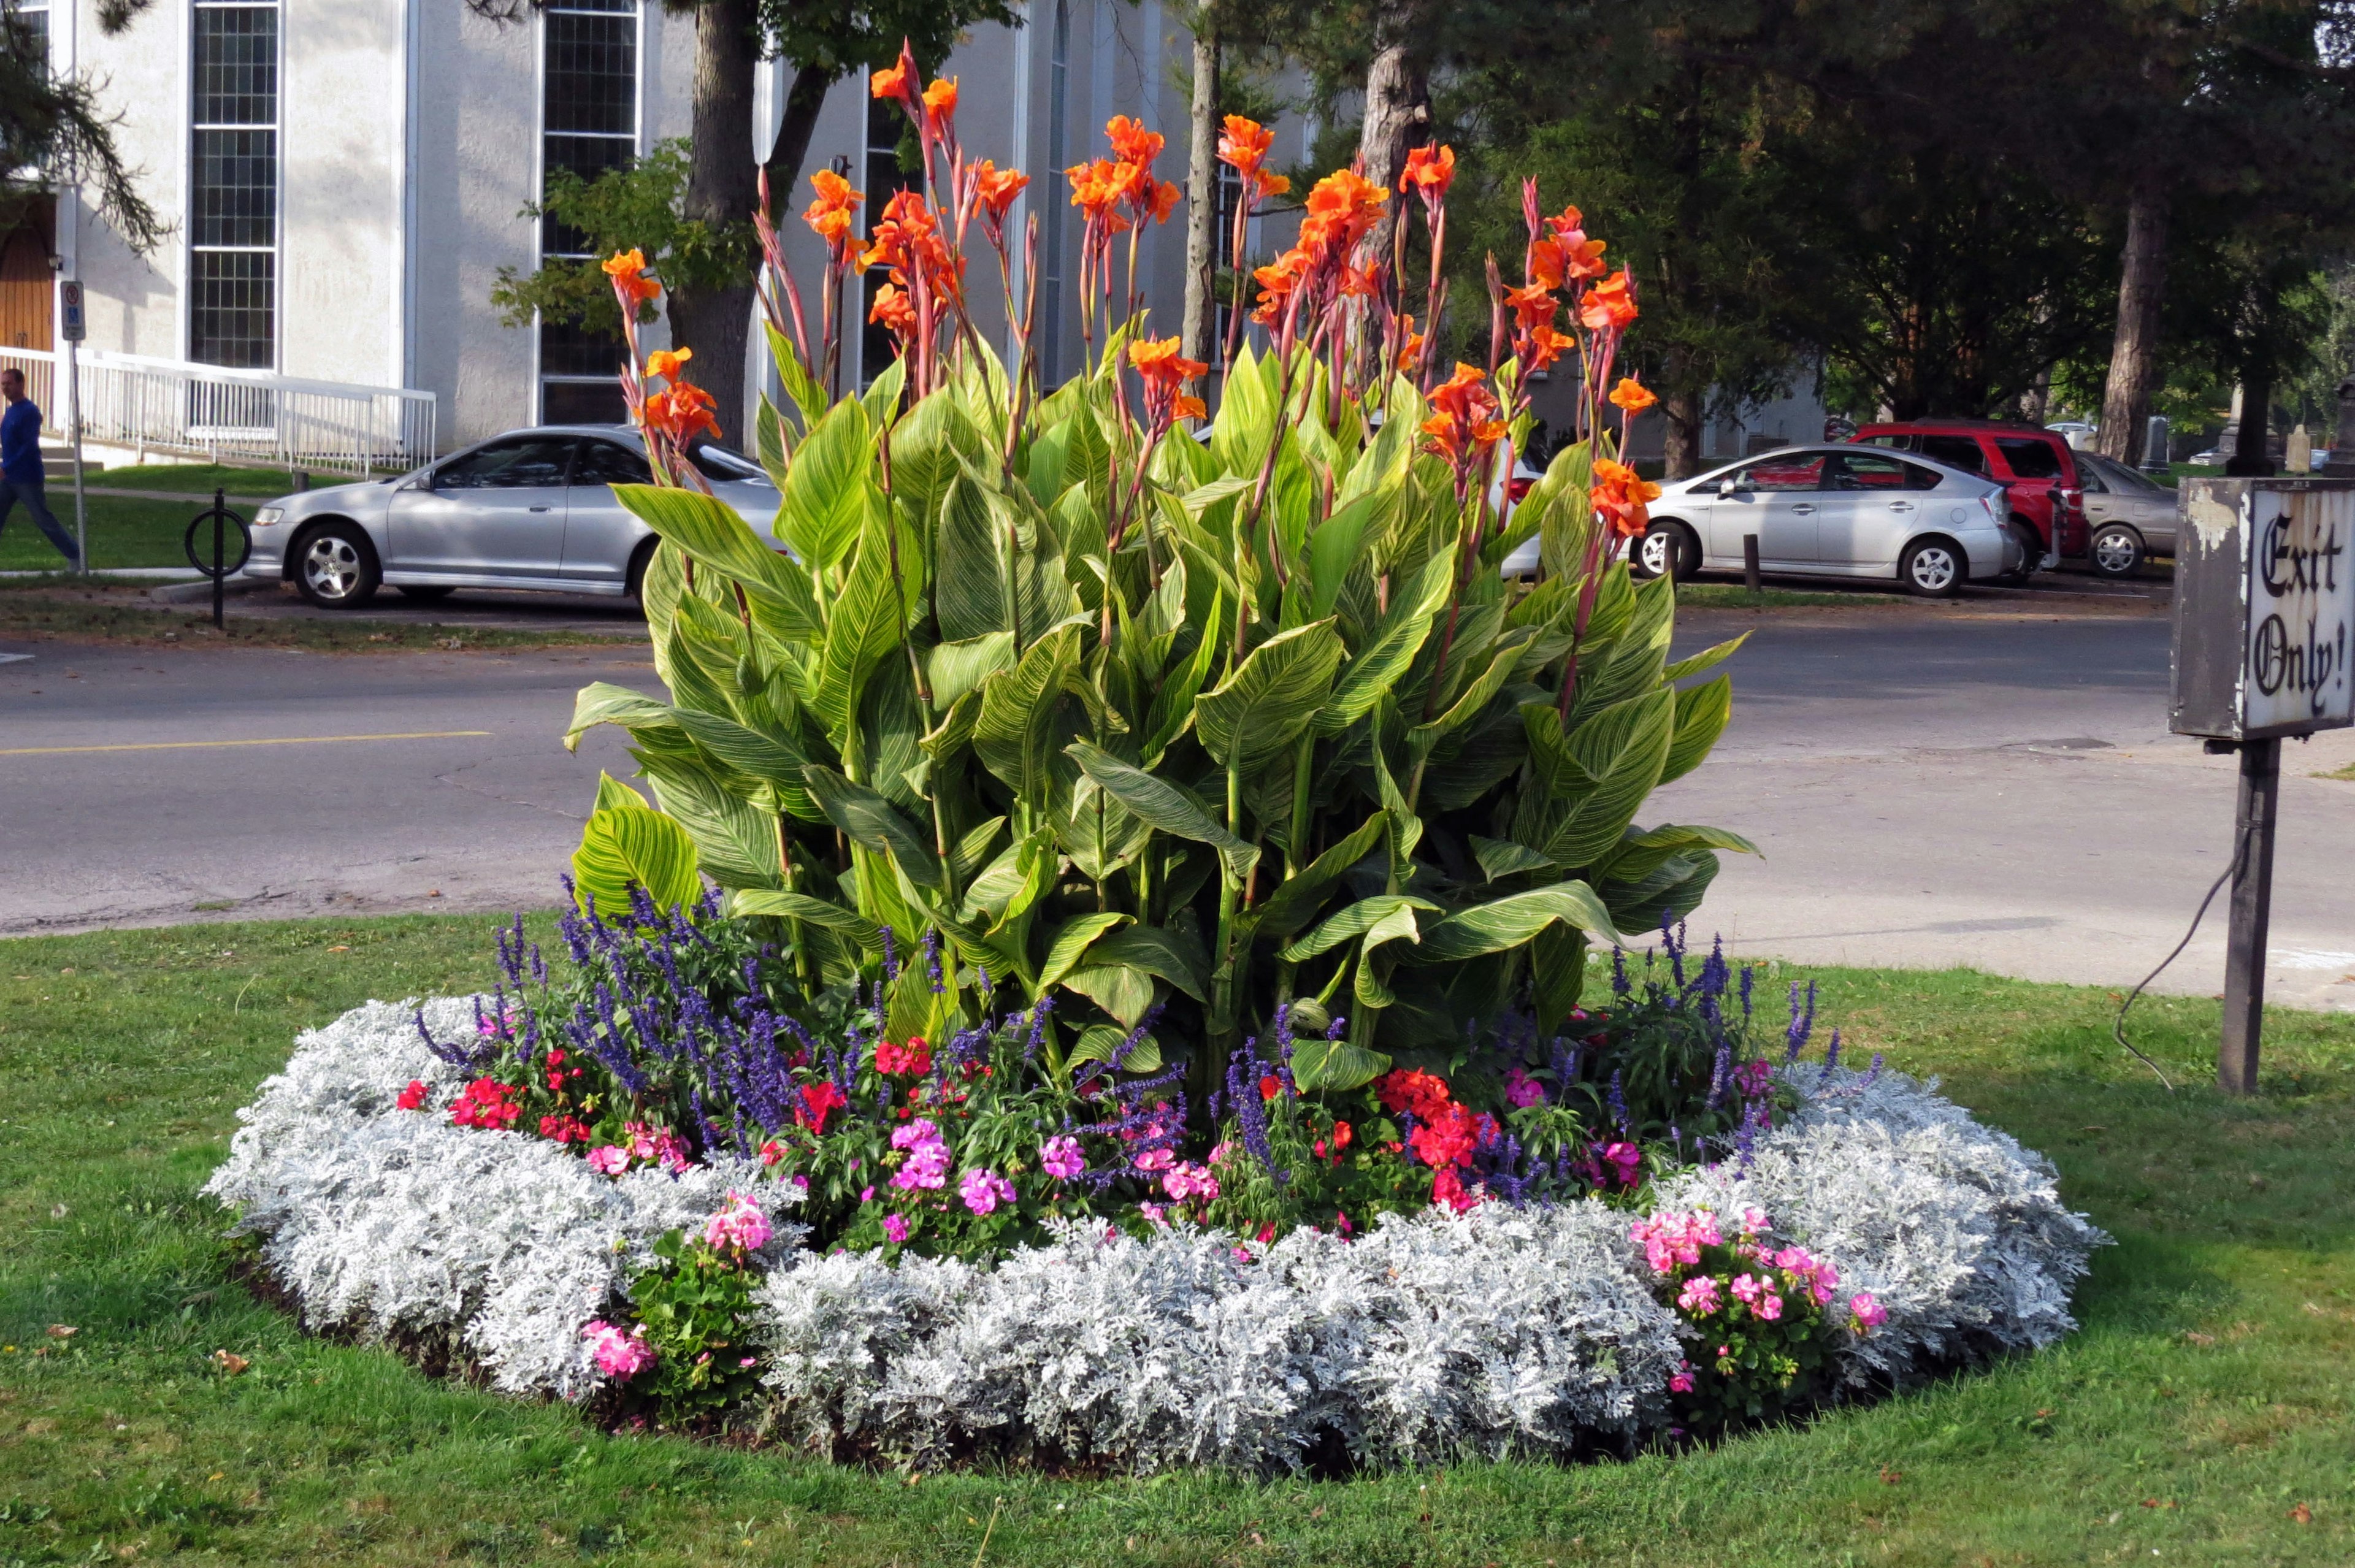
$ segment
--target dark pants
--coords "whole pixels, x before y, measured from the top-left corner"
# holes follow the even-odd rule
[[[14,480],[0,478],[0,531],[4,529],[19,499],[23,501],[36,525],[75,570],[80,570],[81,564],[72,534],[63,528],[50,510],[45,499],[45,486],[43,479]]]

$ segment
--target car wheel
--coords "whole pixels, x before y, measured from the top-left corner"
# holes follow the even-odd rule
[[[295,548],[293,575],[298,592],[313,604],[327,609],[353,609],[370,601],[381,581],[380,568],[371,540],[357,524],[340,521],[330,523],[304,535]]]
[[[2014,522],[2008,526],[2021,552],[2021,565],[2004,575],[2001,580],[2005,584],[2015,587],[2027,585],[2040,567],[2046,549],[2041,539],[2033,528],[2024,524]]]
[[[1700,559],[1699,542],[1682,523],[1667,519],[1655,521],[1633,551],[1630,561],[1630,574],[1639,579],[1651,579],[1668,572],[1679,581],[1689,580],[1698,569]]]
[[[2123,524],[2112,524],[2104,527],[2094,535],[2089,547],[2089,560],[2094,571],[2101,576],[2115,579],[2126,579],[2137,575],[2147,558],[2146,546],[2136,529]]]
[[[659,542],[659,536],[647,538],[634,550],[627,566],[625,596],[644,609],[643,586],[644,579]]]
[[[400,585],[397,591],[408,599],[423,603],[432,603],[442,601],[454,592],[454,587],[444,585]]]
[[[1968,572],[1967,557],[1958,545],[1945,537],[1934,536],[1916,541],[1908,547],[1899,565],[1899,578],[1907,590],[1917,596],[1942,598],[1958,595]]]

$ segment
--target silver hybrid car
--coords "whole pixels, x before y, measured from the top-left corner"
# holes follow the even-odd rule
[[[388,584],[413,599],[436,599],[460,588],[543,590],[634,597],[655,539],[650,529],[616,502],[612,485],[648,483],[651,476],[637,433],[624,425],[543,426],[501,434],[404,475],[299,493],[265,505],[256,512],[248,576],[290,581],[309,602],[326,608],[357,607]],[[779,494],[760,466],[721,447],[704,446],[692,458],[712,489],[771,544]]]
[[[1847,444],[1790,448],[1729,464],[1693,479],[1668,482],[1650,507],[1650,528],[1635,551],[1633,567],[1638,575],[1743,570],[1745,535],[1758,537],[1761,569],[1769,572],[1895,579],[1913,593],[1938,598],[1958,592],[1966,581],[2001,577],[2019,565],[2019,541],[2006,526],[2009,511],[2004,485],[1920,456]],[[1531,539],[1504,563],[1507,575],[1532,574],[1538,565],[1538,543]]]

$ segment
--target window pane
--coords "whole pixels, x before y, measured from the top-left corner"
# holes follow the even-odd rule
[[[627,348],[620,336],[596,333],[572,324],[549,323],[541,330],[541,374],[549,376],[615,378]]]
[[[1985,475],[1988,469],[1983,450],[1976,439],[1968,436],[1943,435],[1923,435],[1919,449],[1923,455],[1971,474]]]
[[[1998,438],[1997,444],[2012,474],[2019,478],[2051,478],[2060,476],[2062,472],[2062,461],[2055,443],[2031,437],[2019,438]]]
[[[197,247],[273,247],[275,240],[276,132],[272,130],[198,130],[191,133],[194,174],[191,207],[191,240]]]
[[[271,125],[277,121],[277,15],[274,6],[201,6],[195,11],[194,123],[200,125]]]
[[[615,424],[626,422],[627,411],[617,377],[610,377],[595,381],[545,379],[542,384],[541,416],[544,422],[554,424]]]
[[[638,59],[636,0],[554,0],[546,12],[542,163],[546,177],[567,170],[586,181],[634,161],[636,154]],[[543,322],[540,328],[541,418],[551,423],[617,423],[627,415],[614,373],[626,350],[618,334],[593,333],[573,323]],[[540,242],[544,257],[579,257],[589,253],[589,238],[549,217],[542,218]]]
[[[573,439],[567,437],[524,437],[496,443],[454,459],[435,473],[435,489],[538,487],[563,485]]]
[[[1818,453],[1795,453],[1754,464],[1742,471],[1742,478],[1757,491],[1812,491],[1821,488],[1825,454]]]
[[[1852,453],[1838,454],[1838,468],[1832,480],[1832,487],[1840,490],[1922,490],[1934,488],[1940,478],[1934,470],[1874,453]]]
[[[644,485],[652,483],[651,470],[644,455],[610,442],[591,441],[584,443],[571,482],[575,486],[627,484]]]
[[[634,16],[552,12],[547,16],[545,131],[551,135],[566,133],[588,133],[634,137],[635,128],[636,60],[636,21]]]
[[[192,251],[190,288],[191,357],[197,362],[237,368],[269,368],[274,364],[274,255],[268,251]]]

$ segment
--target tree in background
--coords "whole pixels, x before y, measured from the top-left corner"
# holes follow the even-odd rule
[[[113,139],[119,117],[109,114],[100,101],[99,86],[86,77],[57,78],[49,68],[46,33],[12,6],[0,7],[0,232],[20,222],[35,202],[51,200],[57,185],[78,184],[92,193],[100,214],[136,252],[151,251],[170,231],[136,188],[143,173],[125,165]],[[99,7],[100,27],[110,36],[122,32],[145,5],[112,1]]]
[[[1019,24],[1007,0],[666,0],[667,9],[695,14],[697,32],[691,133],[679,154],[685,175],[674,199],[658,200],[652,182],[594,199],[599,210],[636,213],[664,232],[614,236],[614,247],[660,254],[666,234],[678,238],[683,272],[676,278],[665,273],[673,336],[696,345],[698,378],[713,393],[722,431],[739,436],[746,426],[742,393],[753,304],[751,269],[757,253],[750,224],[764,174],[775,204],[790,202],[826,91],[845,75],[890,65],[906,41],[922,62],[939,63],[967,27],[985,23]],[[794,67],[778,130],[764,154],[754,155],[754,74],[762,62],[779,58]],[[587,300],[577,280],[545,279],[547,267],[527,278],[502,277],[495,302],[512,312],[528,299]],[[544,0],[465,0],[475,14],[504,24],[520,22],[538,10]],[[587,323],[585,302],[570,320]],[[577,272],[576,263],[556,263],[555,271]],[[544,198],[555,211],[554,182]]]

